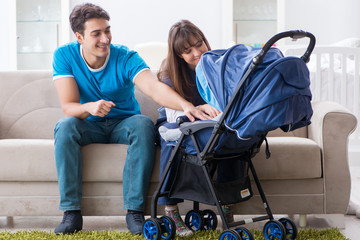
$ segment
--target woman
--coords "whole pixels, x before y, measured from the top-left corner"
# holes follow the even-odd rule
[[[202,31],[188,20],[183,20],[174,24],[169,31],[168,44],[168,54],[159,71],[158,76],[159,80],[167,84],[171,87],[184,98],[208,115],[213,118],[219,115],[220,111],[205,103],[198,91],[196,85],[196,81],[195,68],[204,52],[211,50],[210,46]],[[161,143],[161,154],[160,171],[162,175],[171,153],[172,147],[167,145],[167,141],[177,140],[175,136],[169,136],[172,131],[166,132],[167,128],[178,128],[175,122],[177,117],[184,114],[183,112],[170,109],[165,109],[166,115],[166,122],[161,122],[159,130],[162,136]],[[177,234],[181,236],[191,235],[192,231],[186,227],[179,213],[177,203],[184,201],[180,199],[171,199],[167,197],[163,197],[159,198],[159,205],[165,205],[165,214],[170,217],[175,221]],[[164,119],[164,111],[159,114]],[[166,182],[163,190],[166,189]],[[228,209],[224,209],[226,214]]]

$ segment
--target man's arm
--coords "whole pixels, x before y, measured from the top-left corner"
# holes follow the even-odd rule
[[[91,115],[103,117],[106,116],[111,109],[115,104],[110,101],[100,100],[96,102],[91,102],[83,104],[80,103],[80,96],[78,87],[76,82],[73,77],[65,77],[54,80],[54,84],[58,94],[63,111],[66,116],[72,116],[77,117],[81,119],[86,119],[91,113]]]
[[[194,105],[187,101],[183,98],[171,88],[167,85],[159,81],[155,76],[149,69],[140,73],[134,80],[134,84],[145,94],[150,97],[156,102],[165,107],[177,110],[182,110],[187,117],[188,117],[190,121],[194,121],[196,117],[197,118],[203,120],[208,120],[212,118],[203,112],[197,109]]]

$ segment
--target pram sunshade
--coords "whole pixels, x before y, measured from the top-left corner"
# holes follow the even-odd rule
[[[237,95],[234,103],[229,110],[225,120],[225,126],[229,129],[236,132],[237,138],[244,140],[262,134],[280,127],[285,131],[291,131],[310,124],[310,119],[312,115],[310,83],[309,72],[304,61],[296,57],[284,57],[280,50],[271,47],[265,56],[263,61],[251,74],[245,82]],[[239,44],[225,50],[216,50],[205,53],[196,68],[197,80],[197,84],[200,94],[207,103],[213,106],[221,111],[225,111],[234,92],[240,81],[250,65],[254,57],[258,54],[261,49]]]

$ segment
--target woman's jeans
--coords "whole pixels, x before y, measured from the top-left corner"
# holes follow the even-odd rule
[[[170,144],[160,137],[161,148],[160,165],[160,181],[166,167],[167,166],[170,159],[173,148]],[[176,167],[178,163],[179,159],[176,159],[168,173],[168,174],[163,183],[163,185],[160,191],[162,192],[169,191],[171,187],[172,183],[172,182],[176,176]],[[158,204],[161,205],[175,205],[179,203],[184,201],[183,199],[171,198],[167,196],[161,196],[158,200]],[[158,125],[158,127],[163,126],[167,127],[169,129],[174,129],[179,127],[176,123],[169,123],[165,121]]]
[[[128,145],[126,161],[123,171],[123,187],[124,209],[144,211],[145,196],[147,192],[154,162],[155,146],[155,127],[151,119],[143,115],[136,115],[123,119],[106,119],[100,122],[79,119],[75,117],[66,117],[61,119],[56,125],[54,130],[55,144],[55,157],[58,179],[60,195],[60,210],[81,210],[82,188],[82,167],[81,146],[87,145],[93,143],[115,143]],[[107,166],[110,168],[114,166]]]

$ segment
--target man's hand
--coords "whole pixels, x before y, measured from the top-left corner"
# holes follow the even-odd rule
[[[96,116],[103,117],[107,115],[110,112],[111,108],[115,106],[115,105],[112,101],[98,100],[100,101],[86,103],[86,111],[90,113],[91,115]]]
[[[200,105],[199,104],[198,109],[204,112],[212,118],[215,118],[218,114],[222,113],[220,111],[208,104],[203,104],[205,105]]]

